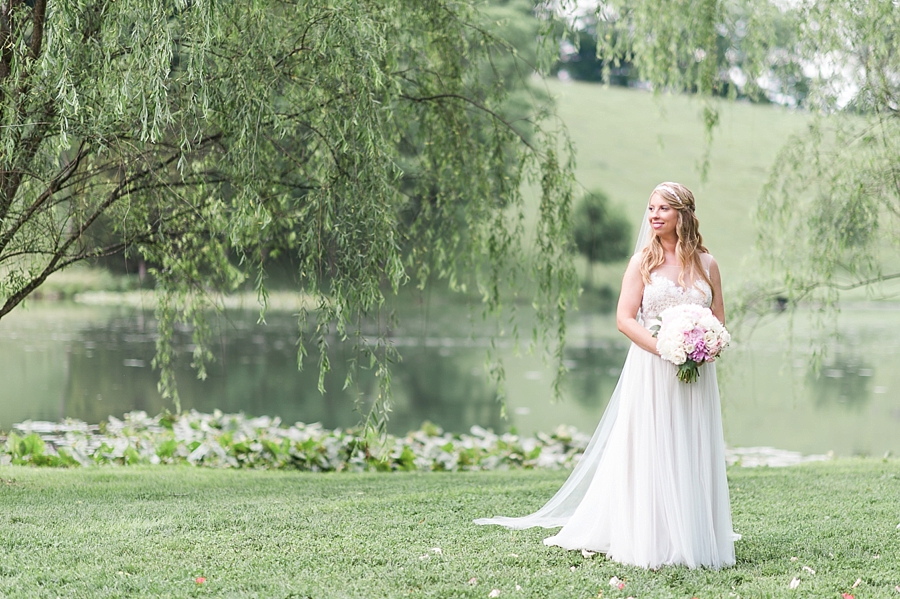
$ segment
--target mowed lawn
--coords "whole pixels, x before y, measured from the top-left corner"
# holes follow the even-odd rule
[[[737,567],[716,571],[670,567],[651,572],[542,545],[546,530],[515,531],[471,525],[472,518],[495,514],[524,514],[540,506],[565,480],[566,472],[528,471],[461,473],[330,474],[153,467],[102,468],[65,470],[0,467],[0,597],[228,597],[293,598],[388,597],[485,598],[492,594],[510,598],[602,598],[835,597],[847,592],[858,598],[900,596],[900,464],[900,460],[856,459],[778,469],[729,469],[735,527],[744,537],[737,545]],[[626,581],[622,590],[608,585],[613,575]]]

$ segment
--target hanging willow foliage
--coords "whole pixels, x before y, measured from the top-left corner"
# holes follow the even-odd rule
[[[760,247],[776,268],[777,286],[773,290],[794,305],[802,301],[825,307],[827,312],[833,310],[842,292],[865,287],[875,298],[883,294],[885,281],[900,278],[900,263],[896,259],[900,236],[900,54],[896,40],[900,30],[900,9],[895,2],[860,2],[830,0],[804,3],[799,9],[798,52],[809,58],[808,68],[816,74],[810,102],[816,116],[807,131],[791,140],[779,155],[759,205]]]
[[[497,12],[468,0],[379,1],[323,0],[220,2],[216,0],[9,1],[0,6],[0,317],[9,313],[53,273],[75,263],[125,251],[138,254],[151,264],[158,294],[159,337],[155,364],[161,371],[160,390],[180,407],[173,372],[173,329],[187,323],[194,332],[194,364],[202,377],[210,354],[205,316],[218,294],[253,279],[264,306],[267,256],[288,251],[299,265],[302,291],[314,298],[314,332],[300,343],[299,359],[314,345],[321,374],[328,372],[328,339],[357,335],[360,361],[376,370],[382,388],[372,423],[382,426],[389,404],[391,345],[359,335],[359,323],[411,278],[423,285],[434,273],[461,287],[474,272],[489,309],[497,309],[508,272],[531,269],[537,280],[535,299],[543,332],[563,334],[564,311],[575,286],[569,250],[569,218],[573,165],[565,138],[539,106],[511,106],[510,92],[523,89],[532,69],[497,32]],[[535,249],[523,248],[521,184],[530,179],[542,193]]]
[[[719,118],[711,96],[743,96],[763,100],[770,98],[806,109],[813,117],[812,125],[782,148],[761,195],[756,212],[759,256],[771,268],[745,289],[736,307],[740,312],[768,313],[774,306],[791,308],[802,304],[825,308],[822,323],[835,322],[832,316],[841,292],[864,288],[876,297],[887,292],[886,281],[900,278],[900,262],[896,259],[900,236],[900,13],[897,2],[870,0],[801,0],[794,2],[763,0],[605,0],[586,16],[575,0],[558,0],[549,4],[560,14],[580,15],[590,23],[597,37],[597,54],[608,70],[629,62],[656,92],[671,91],[697,94],[704,98],[704,119],[709,141]]]

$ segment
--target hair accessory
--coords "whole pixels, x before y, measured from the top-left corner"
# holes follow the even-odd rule
[[[660,183],[662,184],[657,185],[654,191],[664,191],[672,195],[680,201],[682,200],[673,187],[665,183]]]

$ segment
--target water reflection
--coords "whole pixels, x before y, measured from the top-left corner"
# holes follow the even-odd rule
[[[588,408],[604,407],[616,386],[627,351],[626,343],[613,340],[595,339],[579,347],[566,347],[566,364],[569,369],[565,382],[566,393],[580,404]]]
[[[493,383],[482,371],[491,325],[470,317],[467,306],[442,307],[429,314],[405,316],[392,338],[404,358],[393,367],[394,408],[389,425],[391,432],[402,434],[429,419],[451,432],[467,431],[474,423],[503,432],[514,426],[525,435],[567,423],[592,432],[616,384],[628,343],[616,330],[613,316],[581,315],[570,322],[570,341],[564,358],[570,370],[564,382],[564,402],[552,403],[553,364],[543,362],[540,355],[516,357],[510,343],[500,347],[506,370],[510,419],[501,419]],[[819,377],[809,375],[803,354],[786,358],[776,322],[743,348],[722,357],[729,376],[720,377],[727,444],[735,446],[767,445],[815,454],[834,450],[837,454],[900,452],[900,369],[896,368],[900,344],[884,334],[886,314],[872,311],[841,315],[850,321]],[[158,373],[151,368],[155,342],[155,322],[140,311],[54,304],[33,306],[29,311],[17,311],[0,321],[0,430],[26,418],[52,420],[68,416],[95,422],[139,408],[155,414],[173,406],[157,392]],[[377,390],[372,372],[363,370],[351,389],[343,389],[351,348],[333,339],[330,356],[333,372],[325,379],[326,395],[319,395],[314,357],[303,372],[296,369],[296,319],[290,315],[271,313],[265,326],[256,324],[256,313],[229,312],[219,323],[215,338],[216,361],[209,366],[209,380],[199,382],[190,366],[190,332],[180,331],[176,341],[181,353],[177,372],[184,408],[279,416],[285,421],[321,422],[328,427],[344,427],[358,424],[357,398],[362,397],[364,410]]]
[[[832,405],[841,406],[848,410],[861,411],[869,402],[872,396],[870,384],[875,371],[872,365],[855,352],[852,345],[844,343],[833,349],[827,361],[817,373],[811,368],[806,376],[816,408],[825,409]]]
[[[474,424],[499,430],[505,430],[509,423],[501,418],[500,404],[495,399],[495,390],[488,385],[481,369],[477,365],[484,361],[484,352],[478,348],[468,349],[417,347],[405,347],[403,351],[403,360],[395,367],[394,378],[397,387],[396,408],[391,417],[389,428],[402,432],[417,429],[426,419],[435,422],[448,431],[466,431]]]
[[[67,331],[55,330],[61,323],[33,322],[0,330],[0,376],[5,380],[21,379],[18,395],[27,395],[31,407],[0,401],[0,428],[8,428],[16,419],[53,419],[73,417],[96,423],[134,409],[158,413],[173,406],[157,392],[158,373],[151,366],[155,350],[155,322],[143,315],[126,313],[60,325]],[[332,339],[329,354],[332,370],[325,379],[325,396],[317,392],[318,372],[315,359],[309,359],[304,370],[297,370],[296,321],[290,315],[269,314],[266,325],[257,325],[255,313],[229,313],[217,321],[214,352],[216,360],[208,366],[208,379],[200,381],[189,365],[192,349],[190,331],[177,331],[174,342],[179,354],[176,371],[183,408],[279,416],[285,421],[322,422],[327,428],[356,426],[377,390],[375,378],[370,370],[361,369],[352,386],[344,388],[352,347]],[[485,359],[482,349],[428,347],[430,339],[403,338],[403,359],[393,367],[395,407],[388,425],[390,432],[401,434],[418,427],[428,419],[451,431],[467,431],[474,423],[504,431],[509,424],[500,417],[500,406],[494,399],[495,393],[477,367]],[[45,370],[55,370],[49,379]]]

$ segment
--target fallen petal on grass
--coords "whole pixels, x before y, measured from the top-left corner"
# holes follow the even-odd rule
[[[854,595],[847,593],[842,593],[841,597],[843,598],[841,599],[855,599],[854,596]]]
[[[489,598],[496,598],[500,596],[500,590],[495,588],[496,589],[491,590],[489,594],[488,595]]]
[[[617,576],[613,576],[609,581],[609,586],[612,587],[618,587],[618,585],[622,582]]]
[[[439,555],[442,555],[442,549],[438,547],[436,547],[431,549],[432,552]]]
[[[478,581],[477,582],[477,578],[473,577],[469,579],[467,584],[472,585],[477,585]]]
[[[576,565],[575,567],[574,565],[570,567],[570,571],[575,572],[576,570]]]
[[[206,582],[206,578],[201,576],[196,578],[195,581],[196,584],[201,585],[205,583]]]
[[[857,579],[851,587],[851,588],[855,588],[858,587],[861,583],[862,582],[861,578],[857,578]]]
[[[524,588],[517,584],[515,585],[515,589],[516,591],[520,591]]]
[[[815,575],[815,570],[808,566],[803,566],[803,570],[808,572],[813,575]]]
[[[595,552],[584,549],[582,549],[581,552],[583,558],[587,559],[592,557],[597,554]]]
[[[790,589],[795,589],[799,586],[800,582],[800,578],[795,577],[790,581],[789,586]]]
[[[799,558],[795,556],[792,556],[790,559],[791,562],[795,562],[798,561]]]

